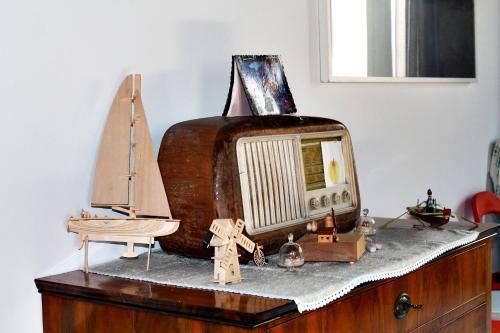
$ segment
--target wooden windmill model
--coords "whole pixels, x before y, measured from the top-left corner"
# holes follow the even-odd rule
[[[244,248],[248,252],[252,253],[256,245],[252,241],[242,234],[244,226],[244,221],[239,219],[234,223],[232,219],[214,219],[209,230],[213,235],[209,245],[215,247],[214,264],[214,282],[218,282],[219,284],[236,283],[241,281],[240,268],[238,259],[237,244]]]

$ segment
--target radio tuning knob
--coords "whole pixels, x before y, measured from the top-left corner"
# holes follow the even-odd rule
[[[320,208],[320,202],[317,198],[313,197],[312,199],[311,197],[309,204],[310,202],[310,208],[312,209],[316,209]]]
[[[339,203],[341,198],[340,199],[340,195],[338,193],[334,193],[332,196],[332,200],[334,205]]]
[[[345,190],[342,194],[342,198],[343,202],[350,202],[351,200],[351,195],[349,191]]]
[[[321,198],[321,204],[323,207],[327,207],[330,206],[330,199],[327,195],[323,195]]]

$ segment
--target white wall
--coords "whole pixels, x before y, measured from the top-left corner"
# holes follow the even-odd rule
[[[221,114],[229,85],[231,54],[282,54],[290,85],[300,114],[335,118],[342,121],[350,128],[355,147],[363,206],[369,207],[375,216],[396,216],[430,187],[441,200],[454,208],[460,207],[471,194],[485,188],[488,144],[500,135],[499,65],[500,47],[500,3],[495,0],[477,0],[477,18],[478,83],[461,85],[445,84],[319,84],[319,70],[316,2],[311,0],[239,1],[230,0],[138,1],[90,0],[86,1],[1,1],[0,13],[1,115],[1,178],[0,195],[2,211],[2,272],[0,276],[0,324],[2,332],[41,332],[41,303],[33,281],[35,277],[80,268],[83,256],[77,251],[75,237],[65,232],[66,217],[88,206],[93,168],[101,132],[109,105],[122,78],[129,72],[143,72],[143,98],[157,149],[163,133],[170,125],[183,120]],[[93,244],[91,260],[95,263],[116,256],[122,248]]]

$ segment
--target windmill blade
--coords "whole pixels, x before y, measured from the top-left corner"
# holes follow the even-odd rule
[[[238,219],[231,233],[231,237],[234,238],[236,238],[241,234],[244,227],[244,221],[240,219]]]
[[[214,219],[209,229],[210,233],[211,232],[220,238],[224,240],[226,240],[229,236],[229,235],[226,229],[222,224],[222,220],[218,219]]]
[[[229,267],[233,258],[238,256],[236,245],[235,243],[231,243],[228,247],[228,248],[220,264],[222,268],[227,270]]]
[[[236,237],[236,242],[241,246],[247,251],[251,253],[252,253],[255,247],[255,243],[253,242],[248,238],[242,234],[239,234],[237,238]]]

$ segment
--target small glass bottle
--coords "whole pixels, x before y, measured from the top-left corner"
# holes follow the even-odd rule
[[[366,236],[375,236],[377,231],[375,223],[375,220],[371,217],[368,216],[369,210],[365,208],[364,210],[363,208],[363,215],[360,219],[358,225],[358,232],[365,235]]]
[[[288,236],[288,242],[282,245],[279,252],[279,257],[278,266],[287,268],[287,271],[293,271],[295,267],[301,267],[304,263],[304,259],[301,246],[293,241],[293,236],[292,232]]]

